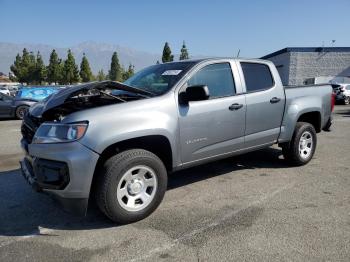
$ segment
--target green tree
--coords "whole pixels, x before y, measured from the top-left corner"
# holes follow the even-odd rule
[[[46,68],[43,61],[42,57],[39,51],[38,50],[35,63],[34,78],[34,82],[40,84],[46,80]]]
[[[93,75],[91,71],[91,69],[87,58],[84,52],[83,57],[80,66],[80,75],[82,82],[89,82],[93,80]]]
[[[97,81],[101,81],[106,80],[106,74],[105,76],[104,72],[103,69],[99,70],[96,77],[97,79]]]
[[[59,59],[58,70],[58,83],[62,85],[65,84],[66,84],[65,79],[64,73],[65,67],[65,61],[61,59]]]
[[[77,65],[76,65],[74,56],[70,49],[69,49],[67,53],[67,58],[64,62],[63,77],[62,82],[65,84],[71,84],[79,82],[79,70]]]
[[[165,62],[169,62],[173,61],[174,57],[171,53],[171,50],[169,45],[168,42],[166,42],[163,49],[162,62],[165,63]]]
[[[183,41],[183,44],[181,49],[181,53],[179,59],[180,60],[184,60],[189,59],[189,56],[187,48],[185,44],[185,41]]]
[[[29,53],[26,48],[24,48],[21,57],[18,53],[15,59],[14,64],[12,64],[10,68],[13,73],[18,81],[22,83],[25,83],[29,84],[33,82],[34,80],[35,66],[36,60],[34,54],[31,52]]]
[[[10,69],[13,75],[13,80],[15,80],[19,82],[23,83],[22,70],[22,56],[21,58],[20,54],[17,54],[14,62],[10,67]]]
[[[47,68],[47,81],[50,83],[54,83],[56,84],[61,81],[62,75],[62,69],[60,65],[61,61],[58,57],[57,53],[56,53],[55,49],[53,49],[50,55],[49,64]]]
[[[111,63],[111,65],[108,76],[109,76],[109,79],[113,81],[117,81],[121,82],[123,79],[123,70],[119,62],[119,60],[117,52],[114,52],[112,56]]]
[[[13,72],[9,72],[9,79],[13,82],[18,82],[18,80],[16,76],[15,76]]]
[[[26,48],[23,49],[21,65],[22,81],[20,81],[29,84],[30,82],[30,71],[33,65],[32,64],[32,58],[30,54],[27,50]]]
[[[134,75],[134,67],[135,69],[134,65],[130,64],[129,63],[128,69],[123,72],[123,81],[127,80],[129,78]]]
[[[29,54],[29,63],[27,67],[28,69],[28,74],[27,83],[36,83],[35,79],[36,69],[36,58],[33,52],[31,51]]]

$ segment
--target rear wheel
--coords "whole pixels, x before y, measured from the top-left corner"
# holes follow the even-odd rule
[[[282,145],[282,151],[285,159],[294,165],[298,166],[307,164],[312,158],[314,154],[316,148],[317,142],[317,138],[315,128],[311,124],[303,122],[297,122],[295,130],[292,139],[289,144]]]
[[[21,120],[21,118],[22,120],[25,114],[28,111],[29,107],[24,105],[23,105],[18,107],[17,107],[15,112],[16,116],[16,118]]]
[[[344,103],[345,105],[349,105],[350,103],[350,97],[348,96],[344,98]]]
[[[160,204],[164,196],[167,186],[167,172],[165,167],[161,160],[155,155],[148,151],[140,149],[135,149],[122,152],[108,159],[98,173],[97,203],[100,208],[112,221],[124,224],[140,220],[151,214]]]

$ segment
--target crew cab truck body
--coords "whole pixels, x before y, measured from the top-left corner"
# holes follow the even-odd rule
[[[21,164],[23,174],[36,190],[51,193],[70,211],[85,213],[89,199],[96,198],[99,207],[108,217],[117,222],[124,223],[140,220],[154,211],[161,202],[167,187],[167,173],[218,159],[240,154],[270,146],[277,143],[282,147],[284,156],[291,164],[302,165],[310,161],[315,151],[318,133],[330,123],[332,107],[331,103],[332,89],[330,85],[324,85],[284,88],[274,65],[270,61],[245,59],[205,59],[161,64],[144,69],[123,83],[107,81],[90,83],[63,90],[31,108],[23,121],[21,143],[26,155]]]

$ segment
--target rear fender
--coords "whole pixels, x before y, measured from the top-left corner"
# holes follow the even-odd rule
[[[302,97],[294,99],[290,103],[286,105],[286,109],[281,128],[281,132],[277,143],[282,143],[290,141],[293,135],[295,128],[297,122],[300,117],[304,114],[312,112],[316,112],[320,113],[321,117],[321,128],[324,122],[323,118],[322,109],[322,102],[321,97],[312,97],[308,96],[306,97]]]

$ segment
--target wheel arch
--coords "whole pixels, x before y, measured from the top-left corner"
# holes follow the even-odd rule
[[[97,172],[107,160],[114,155],[126,150],[131,149],[143,149],[151,152],[158,156],[164,164],[168,172],[173,170],[173,154],[170,142],[168,138],[162,135],[146,135],[148,136],[143,136],[131,138],[126,140],[119,141],[108,146],[102,151],[95,167],[91,185],[90,190],[90,198],[96,190],[96,181],[98,176]]]
[[[106,147],[101,153],[95,169],[96,174],[96,169],[112,156],[126,150],[138,148],[139,149],[143,149],[151,152],[158,156],[162,161],[168,171],[171,171],[173,167],[173,154],[170,142],[168,138],[162,135],[149,135],[145,136],[136,137],[116,142]]]
[[[309,112],[306,112],[300,115],[297,120],[296,122],[306,122],[314,126],[315,129],[317,133],[321,132],[321,113],[318,111],[313,111]]]

